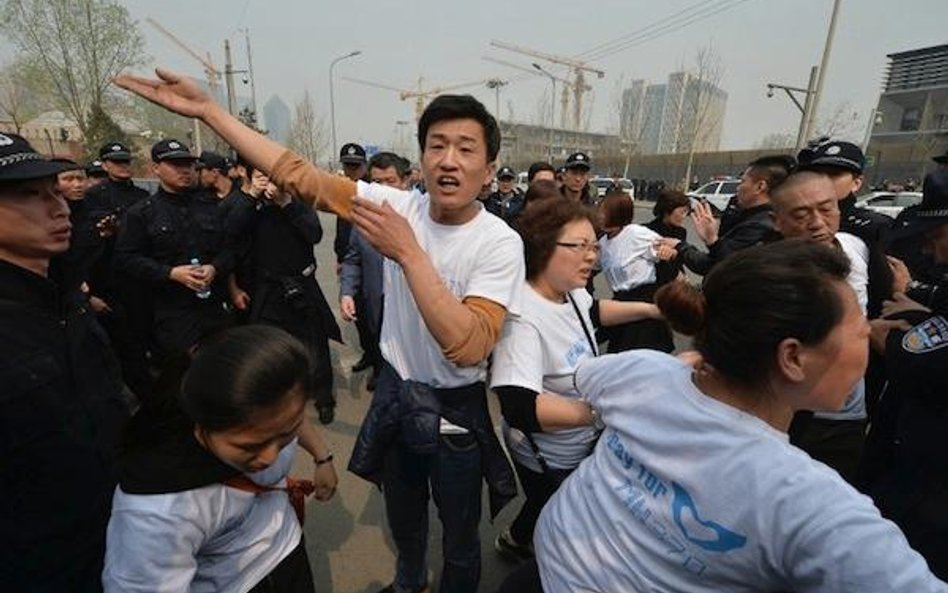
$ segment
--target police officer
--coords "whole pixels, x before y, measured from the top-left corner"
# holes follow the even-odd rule
[[[59,591],[100,592],[107,523],[115,484],[115,453],[119,434],[128,416],[117,366],[106,337],[76,289],[64,288],[50,268],[50,258],[65,253],[70,241],[69,207],[55,189],[56,175],[64,166],[44,159],[21,136],[0,134],[0,460],[0,523],[3,533],[3,551],[0,555],[0,577],[3,590],[37,593]]]
[[[811,170],[827,174],[832,178],[835,186],[840,213],[840,231],[852,234],[858,237],[871,247],[880,245],[892,223],[892,219],[882,214],[866,209],[856,207],[856,194],[861,188],[864,180],[865,156],[858,146],[850,142],[835,140],[826,140],[802,150],[798,156],[799,170]]]
[[[249,286],[250,303],[249,322],[275,325],[294,335],[308,347],[314,360],[313,378],[314,400],[322,424],[330,424],[334,418],[333,377],[329,339],[342,343],[340,330],[315,276],[317,264],[314,258],[314,246],[322,239],[322,229],[316,213],[304,203],[280,191],[271,182],[253,205],[238,204],[228,221],[228,235],[244,238],[247,242],[247,274],[242,281]]]
[[[87,190],[88,190],[105,182],[109,179],[108,174],[102,166],[102,160],[97,159],[88,163],[85,167],[85,172],[87,179]]]
[[[948,390],[948,305],[948,276],[922,293],[915,293],[924,303],[898,297],[883,308],[890,325],[880,325],[874,335],[874,346],[883,349],[887,365],[889,384],[871,424],[863,467],[865,487],[884,516],[892,520],[900,527],[912,547],[925,557],[933,573],[943,579],[948,579],[948,462],[944,433],[948,417],[945,395]],[[948,265],[948,169],[929,174],[924,183],[923,200],[911,221],[897,233],[921,236],[937,264]]]
[[[367,177],[367,159],[365,150],[361,145],[354,143],[346,143],[341,148],[339,158],[346,176],[353,181],[370,181]],[[361,372],[373,366],[374,337],[364,319],[356,317],[356,326],[363,354],[357,362],[351,368],[352,372]],[[334,241],[334,250],[337,260],[337,273],[341,272],[342,263],[350,244],[351,224],[340,217],[336,218],[336,235]]]
[[[99,154],[100,166],[107,176],[105,181],[88,189],[84,203],[84,218],[77,221],[77,240],[100,242],[101,248],[92,262],[87,280],[90,293],[100,299],[103,306],[99,310],[99,318],[112,340],[120,359],[125,380],[136,393],[142,393],[148,389],[151,381],[147,360],[147,339],[151,322],[150,293],[115,268],[115,248],[117,232],[128,209],[148,196],[148,192],[135,186],[132,181],[132,154],[127,146],[119,142],[110,142],[101,147]]]
[[[490,194],[484,202],[485,208],[493,214],[499,217],[512,226],[515,221],[525,207],[525,200],[524,193],[516,185],[517,173],[509,167],[505,166],[500,168],[497,174],[498,190]]]
[[[589,185],[589,175],[591,164],[589,156],[582,152],[577,152],[568,156],[563,168],[561,192],[567,198],[578,201],[586,205],[594,205],[596,196],[591,196]]]
[[[224,227],[216,197],[194,187],[196,157],[179,140],[167,139],[155,144],[151,150],[154,172],[161,184],[155,194],[133,206],[128,212],[120,231],[116,253],[117,265],[140,283],[147,283],[154,295],[154,338],[161,354],[167,356],[188,350],[204,335],[226,324],[226,314],[222,304],[226,291],[218,279],[225,279],[234,266],[233,248],[224,246]]]

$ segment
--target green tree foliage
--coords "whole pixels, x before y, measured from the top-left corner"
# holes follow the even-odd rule
[[[104,111],[109,103],[110,84],[113,77],[124,70],[145,63],[144,38],[125,7],[112,0],[0,0],[0,31],[18,49],[18,59],[43,77],[42,86],[47,89],[59,109],[74,118],[88,143],[100,134],[100,130],[114,124]]]

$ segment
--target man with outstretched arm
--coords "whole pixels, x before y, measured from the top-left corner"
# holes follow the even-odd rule
[[[156,80],[121,75],[116,84],[182,115],[201,119],[280,187],[317,207],[350,219],[368,241],[385,256],[384,285],[385,300],[381,344],[385,364],[348,468],[382,486],[398,558],[394,583],[382,591],[427,591],[426,545],[429,486],[444,527],[444,561],[440,591],[476,592],[480,573],[479,523],[481,478],[486,478],[494,515],[515,493],[513,474],[492,429],[486,407],[485,360],[498,339],[506,313],[518,314],[525,267],[520,238],[499,219],[485,212],[475,196],[491,180],[500,143],[499,127],[484,106],[470,96],[441,96],[432,101],[419,120],[418,134],[426,193],[421,194],[340,178],[319,170],[282,146],[246,127],[214,103],[193,82],[161,69]]]

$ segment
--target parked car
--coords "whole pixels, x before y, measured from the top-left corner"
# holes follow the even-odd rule
[[[593,177],[589,182],[592,188],[596,190],[597,195],[599,199],[603,198],[611,187],[613,186],[613,179],[608,177]],[[627,193],[634,198],[634,186],[630,179],[623,178],[619,178],[619,184],[623,191]]]
[[[858,207],[864,208],[895,218],[904,208],[917,205],[922,201],[922,192],[873,192],[858,199],[856,205]]]
[[[736,195],[739,180],[733,179],[727,179],[713,181],[705,184],[693,191],[686,193],[689,197],[709,203],[719,212],[723,211],[733,196]]]

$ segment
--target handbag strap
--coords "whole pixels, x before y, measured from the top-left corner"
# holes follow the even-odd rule
[[[597,346],[592,334],[587,326],[585,321],[575,300],[571,294],[567,292],[567,296],[582,326],[585,335],[589,344],[594,357],[599,355]]]

